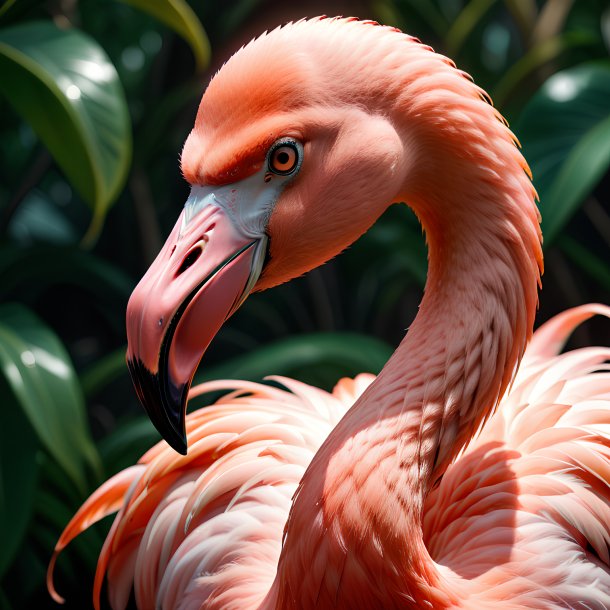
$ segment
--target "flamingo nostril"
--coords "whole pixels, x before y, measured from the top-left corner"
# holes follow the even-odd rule
[[[202,252],[202,246],[198,245],[190,251],[183,261],[180,267],[176,273],[176,277],[180,275],[195,263],[200,256]]]

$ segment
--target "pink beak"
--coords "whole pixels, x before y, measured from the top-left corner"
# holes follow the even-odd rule
[[[223,323],[243,301],[257,279],[265,252],[266,239],[249,236],[236,227],[232,217],[222,207],[212,204],[205,206],[192,220],[184,221],[184,211],[158,256],[135,289],[129,301],[126,320],[128,341],[127,362],[137,394],[154,425],[169,444],[180,453],[187,454],[185,423],[187,395],[195,372],[203,354]]]

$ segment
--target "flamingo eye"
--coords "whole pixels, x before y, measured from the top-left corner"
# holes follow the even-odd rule
[[[301,148],[295,140],[280,140],[274,144],[269,153],[268,160],[268,167],[271,172],[278,175],[286,176],[294,173],[300,168],[301,154]]]

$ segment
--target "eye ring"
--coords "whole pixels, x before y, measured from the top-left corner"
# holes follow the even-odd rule
[[[267,161],[268,170],[272,173],[281,176],[289,176],[297,173],[301,166],[303,149],[301,143],[291,138],[282,138],[274,143],[269,151]]]

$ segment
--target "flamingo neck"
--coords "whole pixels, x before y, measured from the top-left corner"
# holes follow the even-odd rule
[[[532,188],[521,167],[510,161],[513,182],[500,172],[494,180],[477,166],[461,165],[467,173],[442,181],[430,174],[425,188],[405,187],[405,196],[422,221],[429,244],[429,273],[421,308],[408,333],[375,382],[343,418],[316,455],[296,492],[272,596],[278,608],[351,607],[392,608],[448,608],[457,605],[455,587],[447,583],[425,547],[422,531],[422,511],[428,492],[494,409],[515,372],[532,330],[541,262],[538,224]]]

